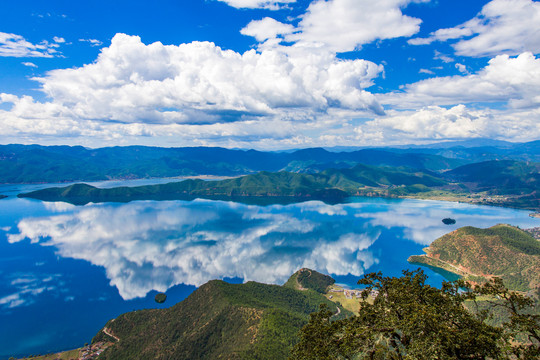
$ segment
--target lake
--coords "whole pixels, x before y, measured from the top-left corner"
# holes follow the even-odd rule
[[[51,185],[1,185],[0,194],[10,195],[0,202],[0,359],[31,354],[40,354],[79,347],[88,342],[106,322],[124,312],[145,308],[168,307],[185,298],[199,286],[211,279],[224,279],[231,282],[254,281],[281,284],[299,268],[306,267],[331,275],[343,286],[354,287],[360,276],[366,272],[381,271],[388,276],[399,276],[404,268],[415,269],[406,261],[410,255],[418,254],[435,239],[450,231],[466,225],[488,227],[502,222],[526,228],[540,226],[540,219],[530,218],[528,211],[436,201],[353,198],[346,204],[330,205],[317,201],[286,205],[255,206],[223,201],[198,200],[190,201],[138,201],[125,204],[109,203],[80,206],[15,198],[16,194]],[[431,285],[440,285],[445,277],[424,267]],[[168,299],[162,306],[153,302],[157,291],[167,293]],[[143,182],[115,182],[115,186],[155,183],[165,181],[157,179]],[[457,219],[456,225],[444,225],[440,220],[446,217]]]

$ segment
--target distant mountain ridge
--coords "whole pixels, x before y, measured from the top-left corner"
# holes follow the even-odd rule
[[[351,152],[334,153],[320,148],[305,149],[292,152],[264,152],[253,150],[232,150],[221,148],[200,147],[182,148],[166,148],[135,146],[88,149],[78,146],[0,145],[0,183],[41,183],[87,181],[94,181],[112,179],[126,179],[204,175],[235,176],[265,171],[317,172],[330,168],[349,168],[357,164],[399,166],[428,171],[449,170],[468,162],[457,159],[448,159],[439,155],[412,153],[399,153],[378,149],[368,149]]]
[[[365,147],[361,148],[349,147],[340,147],[326,148],[330,151],[356,151],[362,149],[377,149],[397,153],[412,153],[437,155],[452,159],[459,159],[470,163],[493,160],[511,160],[540,162],[540,140],[533,141],[525,143],[514,143],[503,141],[488,139],[473,139],[471,140],[445,142],[426,145],[408,145],[388,147]]]

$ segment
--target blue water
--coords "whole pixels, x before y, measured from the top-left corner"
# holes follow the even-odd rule
[[[107,321],[126,311],[170,306],[186,297],[199,286],[209,280],[218,278],[233,282],[253,280],[268,283],[282,284],[294,272],[304,266],[331,275],[340,283],[353,287],[364,272],[381,271],[388,276],[398,276],[403,269],[416,268],[407,263],[408,256],[422,253],[422,249],[438,237],[461,226],[489,227],[498,223],[509,223],[523,228],[540,226],[540,219],[529,218],[527,211],[435,201],[354,198],[347,204],[329,205],[315,201],[289,205],[254,206],[228,202],[203,200],[187,201],[140,201],[124,204],[113,203],[93,204],[77,207],[63,203],[49,203],[12,197],[16,193],[29,190],[36,185],[0,187],[0,194],[9,194],[9,198],[0,201],[0,358],[51,352],[78,347],[89,341]],[[439,286],[444,276],[425,268],[431,284]],[[162,306],[152,300],[157,291],[167,292],[168,299]],[[454,226],[443,225],[441,219],[450,216],[458,221]]]

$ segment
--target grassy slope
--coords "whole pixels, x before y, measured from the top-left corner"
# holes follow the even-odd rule
[[[336,305],[329,301],[322,295],[312,290],[300,291],[283,286],[269,285],[252,282],[236,285],[215,280],[203,285],[182,302],[168,309],[136,311],[122,315],[105,326],[122,340],[106,351],[100,359],[239,359],[286,359],[290,349],[297,340],[297,332],[307,321],[310,313],[318,310],[319,304],[325,302],[336,312]],[[93,341],[108,339],[107,335],[100,331]],[[342,309],[343,314],[349,313]]]
[[[28,359],[37,360],[78,360],[79,358],[79,349],[74,349],[76,350],[72,350],[59,353],[55,354],[36,356],[29,358],[24,358],[24,360]]]
[[[303,268],[298,271],[290,277],[288,281],[284,285],[284,287],[300,290],[308,289],[313,290],[319,293],[324,294],[326,293],[328,287],[334,284],[335,280],[331,277],[308,269]]]
[[[426,264],[444,269],[465,276],[468,280],[477,281],[493,276],[501,277],[508,288],[513,290],[526,291],[540,287],[540,242],[524,231],[508,225],[497,225],[487,229],[480,229],[472,227],[464,227],[443,236],[435,241],[425,250],[427,255],[409,257],[410,262]]]

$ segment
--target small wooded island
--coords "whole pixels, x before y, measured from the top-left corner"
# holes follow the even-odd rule
[[[456,223],[456,220],[451,218],[446,218],[442,219],[442,222],[446,225],[452,225]]]
[[[164,293],[159,293],[155,295],[155,302],[161,304],[165,302],[167,298],[167,295]]]

